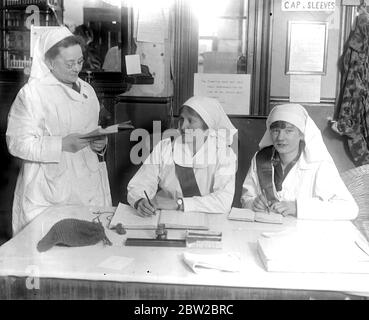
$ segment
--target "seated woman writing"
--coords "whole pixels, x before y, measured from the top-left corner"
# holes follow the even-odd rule
[[[323,141],[320,131],[303,107],[297,104],[286,104],[274,107],[268,117],[266,123],[267,129],[259,145],[260,151],[253,157],[249,171],[244,182],[241,200],[242,205],[255,211],[266,211],[271,210],[284,216],[289,215],[305,219],[354,219],[358,213],[358,207],[350,193],[341,179],[333,161]]]
[[[198,211],[212,213],[226,213],[231,209],[235,188],[236,155],[230,146],[236,130],[233,126],[217,100],[205,97],[192,97],[184,103],[180,111],[179,130],[177,137],[165,138],[156,145],[152,152],[135,175],[128,184],[128,203],[137,209],[139,214],[143,216],[152,215],[156,209],[167,209],[187,211]],[[148,197],[144,196],[146,191]]]

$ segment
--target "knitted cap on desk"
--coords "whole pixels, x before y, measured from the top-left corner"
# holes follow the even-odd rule
[[[52,226],[48,233],[40,240],[37,246],[38,251],[43,252],[48,250],[55,245],[61,245],[73,247],[93,245],[103,240],[104,244],[112,244],[106,236],[104,229],[101,223],[75,219],[63,219]]]

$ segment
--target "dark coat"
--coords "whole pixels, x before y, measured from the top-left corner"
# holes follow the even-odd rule
[[[369,164],[369,98],[368,94],[369,88],[369,17],[368,13],[362,13],[357,18],[356,25],[347,42],[345,48],[342,58],[342,84],[337,116],[338,130],[347,137],[348,146],[351,154],[356,165]]]

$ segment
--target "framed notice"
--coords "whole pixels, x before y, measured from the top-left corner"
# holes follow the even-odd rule
[[[314,74],[325,75],[326,73],[327,59],[328,33],[328,22],[308,21],[289,21],[288,24],[287,50],[286,55],[286,74]]]

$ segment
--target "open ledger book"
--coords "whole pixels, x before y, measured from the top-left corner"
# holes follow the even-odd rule
[[[100,127],[100,126],[96,129],[82,136],[79,138],[91,140],[99,138],[103,136],[104,136],[117,133],[120,131],[125,130],[134,129],[134,126],[132,125],[130,120],[128,121],[117,124],[109,126],[105,128]]]
[[[232,207],[227,219],[234,220],[253,222],[260,222],[265,223],[282,224],[283,222],[283,216],[280,214],[275,213],[271,212],[270,213],[266,212],[256,212],[250,209],[244,208],[238,208]]]
[[[122,224],[125,229],[156,229],[159,224],[164,224],[165,228],[174,229],[193,229],[208,230],[208,217],[206,213],[198,212],[185,212],[173,210],[160,210],[160,213],[149,217],[142,217],[138,215],[137,210],[128,205],[120,203],[119,204],[110,223],[110,228],[115,227],[118,223]]]

